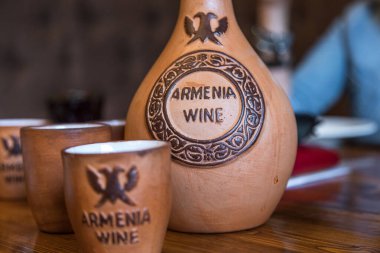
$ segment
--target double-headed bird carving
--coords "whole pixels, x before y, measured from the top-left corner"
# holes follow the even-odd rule
[[[226,32],[228,28],[228,24],[227,17],[221,18],[218,22],[218,26],[213,32],[211,25],[211,20],[219,18],[215,14],[210,12],[206,14],[202,12],[198,12],[193,18],[199,18],[199,26],[197,30],[195,29],[193,20],[186,16],[185,19],[185,30],[187,34],[193,38],[186,44],[189,44],[199,39],[203,42],[209,40],[216,44],[221,45],[223,44],[215,36],[220,36]]]
[[[89,183],[94,191],[99,194],[101,194],[101,198],[98,202],[95,207],[100,207],[108,201],[114,204],[118,199],[127,204],[131,206],[137,205],[127,196],[126,192],[130,191],[136,187],[139,177],[137,168],[133,165],[125,175],[126,179],[126,183],[122,185],[119,180],[120,173],[125,172],[125,170],[117,166],[110,170],[105,168],[98,170],[98,173],[94,172],[95,171],[87,167],[87,176]],[[101,174],[105,180],[105,187],[102,187],[100,182],[101,178]]]
[[[20,140],[20,138],[16,136],[12,135],[11,134],[10,138],[2,138],[2,143],[4,148],[7,152],[9,157],[17,156],[21,155],[22,151]]]

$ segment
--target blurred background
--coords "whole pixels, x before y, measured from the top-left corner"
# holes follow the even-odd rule
[[[124,118],[130,101],[142,79],[161,52],[169,37],[176,21],[179,1],[175,0],[54,0],[0,0],[0,118],[33,117],[48,117],[47,99],[72,89],[81,89],[101,96],[104,100],[101,118]],[[292,54],[292,65],[296,66],[306,53],[326,30],[335,18],[339,16],[352,0],[293,0],[290,12],[290,29],[293,35]],[[246,37],[251,40],[252,36],[251,28],[257,21],[257,1],[249,0],[233,0],[238,21]],[[344,99],[329,112],[336,114],[344,114]]]

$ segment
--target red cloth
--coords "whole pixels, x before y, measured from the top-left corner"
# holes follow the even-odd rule
[[[329,150],[317,147],[303,146],[298,147],[297,155],[293,172],[292,176],[306,173],[313,172],[329,168],[338,164],[340,160],[340,158],[337,152],[332,150]]]

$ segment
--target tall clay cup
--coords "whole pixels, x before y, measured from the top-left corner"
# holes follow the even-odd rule
[[[0,119],[0,140],[1,138],[0,147],[0,199],[5,199],[9,200],[22,199],[26,197],[26,194],[24,178],[24,172],[22,158],[22,154],[20,138],[20,129],[25,126],[46,124],[48,121],[41,119]]]
[[[63,184],[63,168],[61,156],[61,151],[65,148],[77,145],[108,141],[111,139],[111,131],[109,127],[101,124],[66,124],[62,125],[50,125],[38,127],[32,127],[22,128],[21,133],[21,138],[23,146],[23,156],[25,167],[27,194],[28,201],[35,219],[40,230],[45,232],[54,233],[65,233],[72,232],[64,201]]]
[[[171,206],[170,150],[169,145],[160,141],[123,141],[86,145],[70,148],[63,151],[63,159],[65,170],[64,180],[65,184],[65,199],[70,219],[77,238],[85,253],[104,253],[108,252],[119,253],[123,252],[146,253],[157,253],[161,252],[170,214]]]
[[[124,140],[124,134],[125,124],[125,120],[117,119],[112,120],[98,121],[98,123],[99,123],[111,126],[112,140],[115,141]]]

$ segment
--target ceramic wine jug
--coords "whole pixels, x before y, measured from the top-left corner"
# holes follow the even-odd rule
[[[285,189],[294,164],[297,143],[295,119],[289,102],[284,92],[273,80],[268,70],[255,53],[243,35],[236,21],[231,0],[181,0],[179,17],[174,31],[166,47],[141,84],[129,108],[125,132],[126,139],[155,139],[170,142],[172,157],[172,174],[173,202],[169,228],[176,231],[207,233],[227,232],[253,228],[266,222],[276,207]]]

